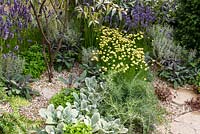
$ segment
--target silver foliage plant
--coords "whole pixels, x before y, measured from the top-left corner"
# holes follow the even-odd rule
[[[1,62],[0,60],[0,76],[2,76],[8,79],[10,79],[16,75],[17,74],[22,74],[25,67],[25,59],[18,56],[15,56],[14,54],[8,53],[10,54],[5,54],[1,57],[0,58]]]
[[[85,78],[85,87],[80,89],[80,96],[76,93],[74,91],[73,95],[75,99],[74,103],[72,106],[70,103],[66,103],[66,107],[59,106],[56,110],[53,105],[54,104],[50,104],[47,109],[40,109],[39,113],[46,121],[46,125],[44,129],[42,131],[47,133],[50,134],[55,134],[62,133],[62,130],[65,124],[74,124],[79,122],[83,122],[87,125],[91,126],[93,130],[92,131],[93,133],[102,134],[114,134],[127,133],[128,131],[129,130],[122,125],[121,126],[120,119],[116,119],[108,120],[100,115],[98,108],[99,105],[102,98],[101,91],[102,93],[105,88],[103,83],[98,84],[94,76],[90,78]]]
[[[181,58],[183,48],[180,46],[175,45],[172,34],[173,30],[170,26],[166,25],[164,26],[158,25],[154,25],[150,30],[150,32],[153,38],[152,44],[153,48],[153,55],[156,60],[162,63],[163,62],[167,60],[179,61]]]

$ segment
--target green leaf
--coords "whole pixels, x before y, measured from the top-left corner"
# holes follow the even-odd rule
[[[120,21],[122,21],[122,14],[120,10],[119,9],[118,13]]]
[[[111,17],[113,17],[115,14],[117,9],[115,8],[112,9]]]

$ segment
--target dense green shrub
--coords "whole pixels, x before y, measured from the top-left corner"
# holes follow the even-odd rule
[[[199,47],[200,41],[200,16],[199,10],[200,8],[200,1],[198,0],[178,0],[178,8],[176,12],[176,18],[175,27],[176,29],[175,34],[174,36],[178,43],[179,43],[183,46],[185,46],[188,48],[194,48],[200,50],[200,45]]]
[[[35,44],[31,46],[28,48],[29,49],[20,53],[20,54],[24,59],[25,57],[25,67],[23,71],[25,73],[23,74],[30,75],[34,78],[36,78],[40,77],[41,74],[45,71],[46,67],[43,56],[42,52],[42,48],[41,45],[37,44]]]
[[[64,107],[66,107],[66,103],[69,102],[69,103],[73,104],[74,100],[73,92],[75,92],[79,94],[79,91],[75,89],[71,88],[67,88],[65,89],[64,89],[60,92],[55,95],[50,99],[49,103],[54,104],[55,107],[58,107],[60,105]]]
[[[119,77],[119,74],[115,74],[113,75],[109,75],[107,78],[107,92],[104,96],[103,102],[102,102],[100,106],[101,106],[100,111],[106,115],[108,117],[119,117],[125,126],[125,127],[129,129],[128,133],[132,134],[133,132],[138,133],[148,134],[152,132],[153,130],[153,124],[160,123],[161,120],[162,122],[162,116],[164,112],[162,108],[157,108],[159,107],[158,100],[154,94],[154,90],[150,82],[148,82],[144,80],[139,79],[137,75],[130,80],[132,81],[126,81],[126,78],[122,77]]]
[[[88,127],[85,123],[77,123],[75,124],[68,124],[64,126],[63,131],[64,129],[64,134],[92,134],[92,129],[89,125]]]

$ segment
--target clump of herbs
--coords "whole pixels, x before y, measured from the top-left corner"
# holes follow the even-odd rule
[[[46,68],[43,55],[42,54],[42,49],[40,45],[39,44],[35,44],[31,46],[26,51],[20,52],[20,54],[25,60],[25,68],[23,69],[23,73],[26,75],[30,75],[34,78],[39,78],[41,74],[45,71]]]
[[[64,129],[64,134],[92,134],[92,130],[91,126],[88,126],[84,123],[77,123],[75,124],[68,124],[64,126],[63,131]]]
[[[64,88],[64,89],[52,97],[49,102],[50,104],[54,104],[54,105],[56,108],[60,105],[64,107],[66,107],[66,103],[68,102],[72,104],[73,104],[74,100],[73,92],[77,93],[78,95],[79,93],[79,91],[75,89],[71,88]]]
[[[104,98],[102,103],[101,104],[101,112],[105,114],[106,116],[111,118],[116,117],[120,118],[123,123],[125,127],[129,129],[129,133],[135,132],[144,133],[151,133],[154,129],[154,124],[161,122],[163,120],[162,116],[164,112],[165,111],[161,108],[158,109],[159,105],[158,104],[158,100],[154,94],[154,90],[150,82],[144,80],[139,78],[139,73],[135,76],[129,81],[127,81],[124,77],[120,77],[118,76],[120,75],[116,74],[113,76],[109,76],[106,81],[107,81],[107,91],[104,95]]]
[[[11,96],[12,95],[18,95],[24,97],[28,99],[31,99],[31,96],[34,95],[38,95],[39,93],[32,90],[28,84],[31,80],[31,77],[27,75],[23,75],[23,71],[25,66],[25,62],[24,59],[18,56],[17,56],[13,53],[7,53],[9,54],[5,54],[1,57],[0,58],[1,62],[0,60],[0,82],[2,83],[2,87],[4,87],[4,89],[7,95]]]

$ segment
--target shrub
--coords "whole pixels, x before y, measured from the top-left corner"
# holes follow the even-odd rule
[[[142,69],[143,70],[147,70],[147,65],[145,62],[143,48],[137,48],[137,45],[142,42],[141,41],[143,38],[143,34],[142,32],[135,34],[126,34],[121,32],[116,29],[112,29],[104,27],[102,30],[102,33],[99,38],[99,44],[98,49],[94,54],[92,60],[96,60],[101,66],[103,71],[107,72],[108,70],[112,70],[118,72],[125,72],[131,69],[131,68],[136,70],[137,71]]]
[[[60,92],[55,95],[50,99],[49,103],[54,104],[55,107],[58,107],[60,105],[64,107],[66,107],[66,103],[68,102],[72,104],[73,104],[74,100],[73,92],[77,92],[75,93],[79,94],[78,90],[71,88],[73,89],[69,88],[66,88],[68,89],[64,89]]]
[[[115,75],[110,75],[106,78],[107,84],[107,91],[104,96],[104,98],[100,106],[100,112],[106,114],[103,116],[111,117],[109,118],[115,117],[116,119],[116,117],[120,118],[124,125],[129,129],[128,133],[132,134],[133,133],[142,133],[147,134],[152,132],[153,130],[153,124],[159,123],[163,120],[162,116],[164,112],[162,108],[158,108],[159,106],[158,100],[155,95],[151,83],[148,82],[137,78],[138,77],[137,75],[129,81],[126,81],[126,78],[122,77],[119,77],[119,74],[113,74]]]
[[[173,34],[173,30],[170,26],[166,25],[163,26],[159,25],[155,25],[151,28],[150,32],[152,36],[153,40],[152,42],[153,50],[153,57],[159,64],[161,68],[159,74],[159,76],[174,84],[174,87],[180,86],[186,84],[195,84],[195,80],[199,72],[200,72],[199,67],[199,61],[196,54],[196,51],[189,51],[184,48],[185,47],[177,46],[175,43]]]
[[[54,68],[59,71],[62,71],[64,69],[70,69],[73,65],[73,64],[76,60],[78,56],[80,49],[81,51],[80,42],[80,34],[75,25],[76,23],[75,23],[76,22],[72,20],[69,24],[67,32],[65,34],[65,39],[64,37],[62,45],[59,51],[56,56],[56,58],[54,62]]]
[[[191,51],[192,52],[188,52],[186,51],[184,58],[182,59],[183,60],[178,62],[174,61],[166,61],[162,69],[160,70],[159,75],[160,76],[170,82],[173,83],[175,88],[178,86],[181,86],[187,84],[191,84],[198,85],[198,76],[200,73],[200,62],[195,55],[195,52]]]
[[[64,126],[63,131],[64,129],[64,134],[92,134],[92,129],[89,125],[88,127],[85,123],[77,123],[75,124],[68,124]]]
[[[177,42],[181,44],[182,46],[186,46],[187,48],[191,49],[191,48],[200,50],[199,44],[200,44],[200,23],[199,11],[200,5],[200,1],[198,0],[189,0],[191,1],[183,0],[178,0],[178,8],[175,13],[176,15],[175,29],[176,28],[175,32],[175,36],[174,36]]]
[[[25,75],[30,75],[34,78],[36,78],[40,77],[41,74],[45,71],[46,67],[42,53],[42,49],[40,45],[39,44],[35,44],[31,46],[28,48],[29,49],[20,53],[20,54],[24,59],[25,57],[25,69],[24,67],[23,71]]]
[[[28,76],[23,75],[24,63],[24,59],[23,59],[18,56],[16,56],[12,53],[7,53],[9,54],[4,54],[3,57],[0,57],[0,77],[0,81],[5,90],[8,96],[9,95],[18,95],[24,97],[28,99],[31,99],[31,95],[37,95],[39,94],[35,91],[31,90],[31,89],[28,84],[29,80],[30,82],[30,77]]]
[[[14,55],[14,53],[10,53],[12,52],[5,54],[2,55],[2,57],[0,57],[1,61],[0,64],[1,62],[1,71],[0,71],[2,74],[0,76],[2,76],[8,79],[12,78],[13,77],[17,74],[22,74],[25,66],[25,62],[24,58],[22,58],[18,56]]]
[[[183,51],[182,47],[178,46],[176,46],[174,41],[173,38],[173,30],[170,26],[166,25],[165,26],[157,25],[153,25],[153,26],[150,30],[151,35],[153,39],[152,43],[153,51],[153,57],[159,62],[164,63],[166,61],[180,61],[182,57],[182,53]]]
[[[0,133],[3,134],[24,134],[31,133],[32,130],[37,128],[38,127],[42,124],[42,121],[38,120],[34,120],[34,121],[27,118],[23,116],[18,113],[2,113],[4,114],[0,115]]]

